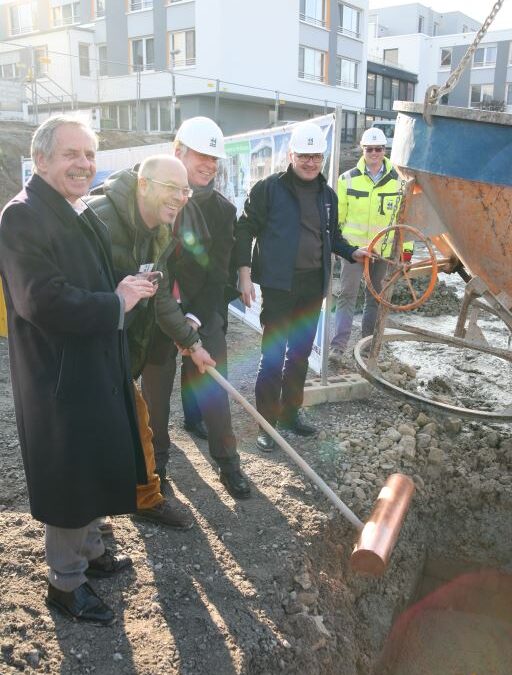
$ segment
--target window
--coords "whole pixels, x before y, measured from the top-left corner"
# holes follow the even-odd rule
[[[475,108],[481,108],[483,104],[490,103],[493,99],[493,84],[484,84],[482,85],[471,85],[470,98],[470,102],[469,106]]]
[[[300,46],[299,49],[299,78],[323,82],[325,79],[325,53],[316,49]]]
[[[374,74],[368,73],[367,76],[366,102],[366,107],[370,109],[375,109],[376,107],[375,95],[376,85],[376,75]]]
[[[509,53],[509,57],[508,61],[509,65],[512,65],[512,41],[510,42]]]
[[[437,36],[439,31],[439,24],[440,23],[434,22],[433,27],[433,36]]]
[[[469,32],[469,28],[468,25],[464,24],[463,23],[462,29],[462,33],[466,33]]]
[[[414,83],[408,82],[400,79],[399,83],[398,100],[407,101],[414,101]]]
[[[52,1],[52,16],[53,26],[58,27],[67,25],[71,25],[80,21],[80,2],[64,1],[57,4]]]
[[[6,64],[0,64],[0,79],[19,79],[21,76],[20,63],[8,63]]]
[[[100,18],[105,16],[106,6],[106,0],[95,0],[95,14],[96,18]]]
[[[195,30],[188,30],[171,33],[171,48],[170,63],[171,67],[183,67],[196,65]]]
[[[309,23],[321,26],[325,26],[324,0],[300,0],[300,19]]]
[[[398,64],[398,48],[393,48],[395,49],[384,49],[383,52],[383,60],[385,63],[389,63]]]
[[[154,67],[154,42],[153,38],[141,38],[139,39],[135,39],[131,41],[131,54],[133,71],[152,70]]]
[[[482,67],[494,65],[496,64],[497,46],[486,46],[477,48],[474,54],[473,61],[474,67]]]
[[[79,71],[81,76],[90,76],[89,46],[89,44],[85,43],[78,43],[79,59]]]
[[[443,68],[449,68],[451,67],[452,59],[452,48],[442,48],[440,54],[440,67]]]
[[[152,8],[153,6],[153,0],[130,0],[129,7],[131,12]]]
[[[424,31],[424,17],[421,15],[419,15],[418,20],[418,33],[423,33]]]
[[[28,2],[18,5],[9,7],[10,25],[11,35],[16,35],[31,32],[35,29],[33,27],[35,23],[32,8],[32,2]]]
[[[356,141],[357,125],[357,116],[355,112],[342,112],[342,127],[341,138],[342,142],[348,142],[353,143]]]
[[[392,105],[391,96],[391,79],[383,76],[382,81],[382,110],[391,110]]]
[[[343,58],[337,57],[337,67],[336,82],[337,86],[341,86],[356,89],[358,88],[358,62]]]
[[[344,3],[338,3],[339,19],[339,32],[350,36],[360,38],[360,32],[361,10]]]
[[[47,46],[39,46],[34,49],[35,69],[35,77],[44,77],[47,75],[49,62]]]
[[[100,76],[107,76],[108,74],[107,47],[106,43],[98,46],[98,67]]]
[[[392,79],[391,82],[391,100],[393,106],[394,101],[399,99],[399,83],[398,79]]]
[[[508,106],[512,105],[512,83],[508,83],[507,86],[506,93],[506,97],[505,101]]]

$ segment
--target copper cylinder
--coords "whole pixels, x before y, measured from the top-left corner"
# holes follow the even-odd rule
[[[415,488],[413,481],[406,475],[396,473],[388,477],[378,496],[376,504],[372,513],[365,525],[351,555],[351,566],[355,571],[373,576],[381,576],[386,569],[393,549],[410,504]]]

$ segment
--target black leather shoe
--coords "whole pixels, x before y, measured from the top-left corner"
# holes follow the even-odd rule
[[[187,530],[193,526],[194,521],[188,509],[184,504],[175,497],[171,499],[167,499],[151,508],[137,510],[133,517],[137,519],[141,519],[168,526],[176,529]]]
[[[251,491],[249,481],[239,468],[228,467],[220,468],[219,476],[220,480],[231,496],[237,499],[245,499],[250,497],[250,493]]]
[[[298,435],[306,437],[314,436],[317,432],[317,428],[305,420],[302,410],[300,410],[290,416],[283,416],[279,421],[279,426],[284,429],[292,432]]]
[[[111,608],[100,599],[88,583],[84,583],[76,589],[70,592],[62,591],[49,584],[46,604],[50,607],[54,607],[64,614],[76,620],[83,621],[90,621],[106,625],[112,624],[114,620],[114,614]]]
[[[112,576],[122,570],[132,566],[132,560],[129,556],[121,554],[115,554],[107,548],[101,556],[89,561],[89,566],[85,573],[87,576],[104,578]]]
[[[185,430],[199,438],[204,440],[208,440],[208,432],[206,427],[203,421],[199,420],[198,422],[193,423],[185,422],[184,425]]]
[[[275,443],[272,437],[264,430],[260,429],[260,431],[257,437],[256,444],[259,449],[265,452],[272,452],[275,447]]]

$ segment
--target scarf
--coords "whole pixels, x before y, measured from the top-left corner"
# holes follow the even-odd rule
[[[191,200],[199,206],[203,203],[213,194],[215,178],[208,184],[205,186],[192,186],[193,190],[193,194]]]

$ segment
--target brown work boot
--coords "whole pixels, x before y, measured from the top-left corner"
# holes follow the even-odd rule
[[[165,500],[153,507],[142,509],[138,509],[134,515],[135,519],[141,519],[168,526],[176,529],[187,530],[193,526],[194,522],[193,518],[188,508],[175,497],[174,498]]]

